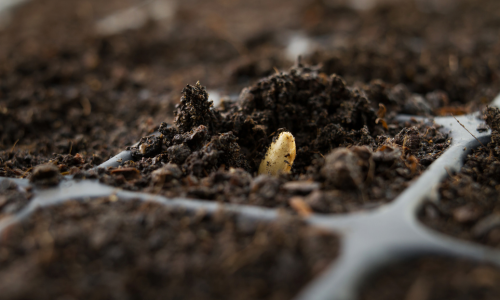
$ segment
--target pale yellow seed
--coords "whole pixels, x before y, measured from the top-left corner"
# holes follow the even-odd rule
[[[290,173],[292,166],[296,156],[296,149],[295,140],[293,136],[290,132],[282,132],[274,142],[270,146],[265,156],[260,165],[258,172],[259,175],[263,174],[267,174],[271,175],[276,176],[282,173]]]
[[[146,144],[141,144],[139,148],[139,149],[141,153],[141,154],[145,155],[146,154],[147,146]]]

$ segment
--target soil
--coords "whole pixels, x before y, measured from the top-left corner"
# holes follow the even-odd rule
[[[330,264],[338,252],[338,238],[330,233],[305,226],[300,220],[284,217],[272,223],[263,223],[237,218],[222,211],[211,216],[201,212],[191,213],[167,208],[160,204],[131,200],[126,202],[115,197],[86,201],[69,201],[57,206],[39,209],[28,219],[10,227],[2,234],[2,243],[0,247],[0,283],[2,292],[1,299],[201,299],[289,299],[299,291],[301,287]]]
[[[456,258],[434,257],[425,257],[396,264],[381,271],[366,284],[360,295],[360,300],[379,300],[390,299],[427,300],[454,299],[458,300],[473,299],[490,300],[497,299],[500,292],[500,288],[498,284],[500,280],[500,271],[496,266]]]
[[[486,122],[492,130],[492,141],[484,147],[476,148],[468,157],[464,165],[459,173],[445,180],[440,187],[440,193],[441,199],[437,202],[429,202],[425,204],[419,215],[420,220],[432,228],[444,233],[460,238],[491,246],[496,248],[500,248],[500,192],[500,121],[500,109],[489,107],[484,114]]]
[[[438,114],[449,112],[459,114],[490,101],[498,91],[498,25],[496,13],[499,4],[496,0],[430,1],[383,1],[374,8],[365,11],[353,9],[347,1],[198,1],[156,1],[158,6],[143,5],[140,9],[163,11],[164,18],[152,13],[142,26],[112,33],[98,29],[106,17],[139,3],[135,1],[89,1],[40,0],[25,3],[13,10],[10,20],[0,31],[0,114],[0,142],[2,175],[13,177],[28,176],[32,167],[55,159],[54,153],[63,155],[79,153],[91,165],[97,165],[152,131],[163,121],[170,123],[183,86],[200,81],[216,94],[229,95],[238,94],[243,87],[275,72],[273,68],[288,69],[297,58],[287,54],[296,36],[305,36],[311,44],[303,57],[304,63],[321,64],[324,74],[337,74],[344,77],[348,85],[356,85],[365,91],[377,110],[377,102],[386,103],[389,112],[429,113],[429,109]]]
[[[26,2],[12,10],[9,22],[0,21],[0,176],[26,178],[40,188],[56,185],[65,175],[97,179],[106,184],[132,190],[217,201],[293,209],[300,213],[338,213],[375,208],[396,198],[449,144],[446,134],[440,133],[432,123],[396,122],[396,114],[430,116],[469,113],[487,105],[500,90],[499,2],[495,0],[399,0],[381,0],[372,8],[357,10],[351,4],[371,1],[327,0],[225,1],[41,0]],[[155,298],[169,288],[188,298],[215,297],[290,298],[336,254],[337,239],[298,225],[267,225],[241,233],[233,217],[193,216],[148,204],[101,201],[75,202],[41,211],[8,231],[0,252],[1,295],[43,298],[68,295],[124,299],[124,292],[132,298]],[[297,144],[297,155],[291,173],[278,177],[258,176],[257,168],[269,144],[284,130],[292,132]],[[29,202],[31,193],[4,181],[0,187],[0,217],[17,212]],[[135,158],[118,168],[94,171],[90,170],[129,146]],[[475,197],[497,197],[495,189],[464,178]],[[241,260],[241,269],[221,269],[223,251]],[[471,163],[473,173],[479,164],[487,168],[483,153],[480,163]],[[200,279],[194,286],[190,277],[178,277],[179,272]],[[459,228],[449,222],[453,232],[470,232]],[[175,269],[164,268],[170,258],[174,263]],[[434,212],[433,222],[442,222],[439,214]],[[169,236],[179,244],[166,243],[164,239]],[[497,204],[484,204],[485,213]],[[193,243],[204,244],[208,248],[192,247]],[[500,239],[487,237],[491,244]],[[52,284],[55,277],[62,284]]]
[[[143,23],[122,31],[110,29],[110,16],[119,17],[127,7],[139,4],[135,1],[79,2],[56,0],[41,0],[26,3],[13,10],[11,21],[0,30],[0,114],[0,176],[30,178],[35,166],[48,163],[58,166],[62,175],[73,174],[90,169],[157,129],[164,132],[161,151],[158,139],[145,149],[146,160],[161,154],[161,160],[125,165],[140,171],[126,170],[100,176],[103,182],[135,190],[158,189],[167,196],[176,195],[237,203],[244,203],[287,208],[291,199],[297,197],[318,212],[345,212],[374,207],[394,199],[446,146],[422,145],[421,152],[397,158],[396,152],[408,154],[407,150],[382,141],[416,125],[421,135],[429,132],[422,124],[396,124],[393,117],[398,113],[424,115],[459,114],[469,112],[489,102],[498,91],[498,42],[497,1],[408,1],[382,2],[369,10],[356,10],[346,1],[259,1],[255,2],[155,1],[135,6],[146,18]],[[267,146],[281,130],[290,130],[298,141],[297,158],[290,177],[257,180],[255,170]],[[220,102],[218,95],[241,95],[222,102],[219,117],[215,111],[210,120],[193,120],[192,124],[181,116],[176,124],[174,115],[183,87],[197,93],[203,93],[195,83],[199,80],[208,87],[209,99]],[[351,173],[347,191],[341,182],[326,182],[324,159],[336,147],[368,146],[368,150],[356,148],[345,154],[362,167],[336,166]],[[175,163],[182,172],[178,185],[158,187],[148,176],[163,163]],[[292,54],[294,41],[305,42],[309,45],[300,62]],[[381,103],[388,113],[380,119],[378,113]],[[444,136],[427,136],[446,144]],[[200,152],[201,142],[212,148]],[[179,133],[179,140],[163,142]],[[136,149],[136,159],[142,159],[141,149]],[[191,138],[186,131],[200,130]],[[177,130],[161,127],[162,121]],[[382,148],[393,154],[377,154]],[[243,169],[228,174],[230,167]],[[291,99],[294,105],[283,105]],[[194,153],[204,156],[193,159]]]
[[[385,119],[385,106],[381,104],[377,113],[362,91],[346,86],[342,78],[335,75],[327,76],[312,68],[300,65],[287,72],[282,72],[263,79],[243,91],[238,102],[224,103],[222,107],[213,109],[205,88],[199,84],[186,86],[180,103],[176,108],[174,124],[161,123],[158,136],[143,137],[138,145],[130,148],[136,162],[124,162],[123,168],[75,173],[76,179],[97,177],[104,183],[123,188],[164,194],[170,197],[180,196],[234,203],[260,205],[270,207],[291,207],[290,200],[301,202],[320,213],[336,213],[370,208],[392,200],[449,145],[450,140],[432,124],[399,124],[393,120],[388,125]],[[284,130],[294,134],[297,154],[290,173],[276,178],[256,172],[271,142]]]

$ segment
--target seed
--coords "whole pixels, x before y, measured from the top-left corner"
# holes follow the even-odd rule
[[[145,144],[141,144],[139,148],[140,151],[142,155],[146,154],[147,145]]]
[[[264,174],[268,174],[273,176],[277,176],[281,173],[290,173],[292,166],[296,156],[296,151],[295,140],[293,136],[290,132],[282,132],[274,142],[272,143],[267,151],[265,156],[260,165],[258,173],[259,175]]]

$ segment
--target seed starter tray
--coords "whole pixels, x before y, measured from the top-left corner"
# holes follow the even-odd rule
[[[413,257],[432,254],[467,258],[500,266],[500,251],[488,247],[457,239],[434,231],[421,224],[417,219],[417,211],[424,200],[439,201],[438,189],[441,181],[452,172],[459,172],[468,154],[481,143],[489,143],[491,131],[477,132],[478,125],[484,123],[479,113],[455,117],[433,117],[435,123],[442,126],[441,130],[448,133],[452,140],[451,144],[437,160],[392,202],[374,210],[337,215],[313,214],[304,219],[309,225],[327,229],[340,235],[341,244],[340,253],[331,266],[310,283],[294,299],[337,300],[349,300],[357,298],[358,292],[367,277],[381,268],[389,264]],[[126,191],[99,183],[98,180],[74,180],[68,175],[56,188],[43,189],[33,186],[33,197],[29,205],[15,215],[6,217],[0,221],[0,234],[9,226],[28,217],[39,207],[55,205],[71,199],[87,199],[114,195],[119,199],[138,199],[157,202],[171,208],[182,208],[190,211],[203,210],[209,213],[222,209],[249,220],[271,222],[279,217],[279,210],[246,205],[224,204],[203,200],[197,200],[182,198],[171,198],[145,193]],[[133,159],[129,151],[123,151],[98,167],[118,167],[121,162]],[[30,185],[29,180],[0,177],[0,181],[10,180],[16,183],[22,189]],[[420,117],[399,115],[398,120],[425,119]],[[492,106],[500,107],[500,95],[492,102]],[[464,129],[457,121],[458,119],[475,137]]]

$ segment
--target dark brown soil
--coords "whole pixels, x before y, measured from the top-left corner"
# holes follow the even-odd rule
[[[500,109],[489,107],[485,114],[486,123],[492,128],[492,140],[487,146],[476,149],[468,157],[464,165],[459,173],[445,180],[440,187],[440,201],[436,203],[426,203],[419,215],[421,221],[432,228],[456,237],[500,248],[500,136]]]
[[[397,155],[376,154],[377,149],[387,149],[382,141],[415,124],[401,126],[394,123],[395,113],[426,114],[466,113],[490,101],[498,91],[498,42],[497,1],[408,1],[382,2],[371,10],[354,10],[347,1],[201,1],[157,2],[164,7],[143,5],[138,9],[168,12],[162,20],[150,14],[148,21],[134,29],[108,34],[99,29],[105,17],[138,3],[133,1],[89,1],[85,3],[57,0],[40,0],[26,3],[15,10],[10,23],[0,31],[0,100],[0,176],[30,177],[34,166],[50,162],[59,166],[61,174],[74,174],[97,165],[156,129],[163,121],[172,124],[182,88],[199,80],[211,90],[230,96],[249,86],[239,99],[252,105],[225,103],[221,117],[213,116],[217,128],[208,128],[208,135],[200,131],[193,142],[188,135],[164,145],[176,156],[139,165],[141,177],[133,175],[136,171],[115,172],[119,182],[106,177],[103,182],[135,189],[151,188],[152,182],[147,176],[163,162],[175,162],[182,172],[181,185],[188,185],[190,189],[162,188],[164,194],[272,206],[287,206],[291,196],[302,197],[317,212],[342,212],[372,207],[394,199],[419,172],[432,161],[440,149],[421,149],[434,156],[396,159]],[[268,143],[282,129],[291,130],[299,143],[298,155],[292,175],[288,178],[265,180],[240,188],[248,181],[254,182],[255,169]],[[362,165],[347,191],[331,187],[344,185],[322,179],[323,158],[335,147],[365,145],[374,153],[369,155],[347,154]],[[290,67],[296,57],[285,58],[294,33],[309,39],[314,50],[305,54],[302,62],[322,65],[319,71],[299,69],[294,80],[289,73],[265,77]],[[382,129],[382,120],[374,124],[380,104],[386,105],[388,129]],[[215,174],[221,166],[243,168],[243,175]],[[209,143],[211,155],[200,154],[200,142],[212,141],[214,133],[227,134]],[[204,120],[185,125],[180,130],[190,131],[194,125],[209,122]],[[160,148],[147,148],[146,156],[154,157]],[[195,152],[205,157],[184,161]],[[297,102],[288,107],[278,107],[290,99]],[[283,188],[284,183],[289,180],[300,181]],[[137,177],[138,182],[129,183],[127,177]],[[239,183],[227,186],[228,177]],[[245,108],[235,113],[235,106]],[[311,79],[301,78],[314,73]],[[384,156],[382,164],[377,156]]]
[[[101,182],[126,189],[224,202],[292,208],[305,215],[309,212],[338,213],[373,208],[396,198],[450,143],[432,124],[396,123],[395,114],[433,115],[464,114],[485,106],[500,91],[499,0],[382,0],[371,10],[353,10],[349,0],[163,1],[107,0],[40,0],[27,2],[13,10],[10,23],[0,29],[0,176],[28,178],[38,186],[54,186],[64,174],[80,178],[98,178]],[[4,239],[10,243],[0,251],[2,295],[24,294],[28,298],[51,298],[68,293],[90,299],[97,293],[104,298],[155,298],[169,287],[187,298],[214,297],[289,298],[336,253],[322,252],[321,244],[336,249],[336,239],[295,226],[268,225],[239,234],[239,223],[231,217],[192,216],[137,202],[112,204],[103,200],[84,204],[70,204],[41,211],[21,225],[12,228]],[[268,144],[283,130],[292,131],[297,142],[297,158],[291,174],[278,177],[256,176],[257,167]],[[103,20],[132,7],[147,17],[142,24],[114,33],[102,29]],[[0,188],[0,216],[18,212],[31,197],[11,184]],[[487,199],[481,218],[495,207],[496,184],[487,188],[469,178],[464,180],[471,190],[453,189]],[[119,169],[88,171],[141,139],[141,145],[132,149],[135,160],[127,162]],[[243,261],[237,270],[220,269],[224,251]],[[179,251],[167,257],[160,255],[162,249],[182,249],[161,239],[169,237],[188,247],[189,255]],[[292,47],[297,39],[310,45],[299,64]],[[494,173],[483,152],[478,163],[471,162],[471,176],[479,176],[477,164]],[[205,245],[206,231],[212,227],[215,234],[206,248],[194,247],[192,243]],[[447,221],[452,231],[469,234],[470,224],[458,227]],[[207,100],[219,101],[218,93],[227,100],[215,111]],[[435,222],[443,220],[436,204],[430,218]],[[198,280],[176,276],[192,272]],[[187,220],[185,235],[179,235],[183,220]],[[491,229],[487,242],[499,240]],[[319,242],[309,250],[311,237]],[[173,262],[175,269],[165,268],[166,262]],[[53,277],[62,284],[46,283]],[[124,18],[133,25],[130,13]],[[159,130],[163,136],[149,136]]]
[[[349,87],[336,75],[327,76],[312,68],[297,66],[289,71],[267,77],[242,92],[239,102],[226,104],[221,108],[213,109],[205,88],[198,83],[185,88],[172,127],[163,122],[159,128],[160,136],[144,137],[138,145],[131,148],[132,154],[137,162],[125,162],[123,168],[98,171],[98,176],[102,182],[115,186],[164,194],[170,197],[178,196],[273,207],[289,207],[291,199],[304,203],[316,212],[335,213],[370,208],[392,200],[448,146],[450,141],[433,126],[422,124],[407,128],[393,121],[387,126],[385,119],[385,108],[382,104],[376,113],[364,92]],[[258,167],[271,141],[284,129],[295,136],[297,155],[290,174],[275,178],[265,175],[256,176]],[[88,178],[95,176],[93,171],[75,175]]]
[[[0,30],[0,151],[0,171],[7,176],[15,177],[28,176],[32,167],[56,158],[53,154],[81,154],[87,164],[95,165],[135,142],[163,121],[172,122],[175,103],[179,100],[182,87],[199,80],[210,89],[226,94],[240,93],[241,88],[275,72],[273,68],[288,69],[296,58],[285,59],[290,33],[301,33],[312,40],[317,50],[303,58],[304,62],[323,64],[321,72],[343,76],[349,86],[354,84],[365,90],[372,104],[384,103],[390,112],[429,113],[464,112],[490,101],[498,90],[498,19],[496,15],[498,4],[497,0],[425,1],[404,0],[382,3],[370,10],[360,11],[350,8],[347,1],[338,0],[332,1],[178,1],[170,8],[156,9],[172,13],[170,18],[160,19],[152,17],[141,27],[108,35],[100,34],[96,27],[101,19],[139,2],[133,1],[93,1],[40,0],[26,3],[14,10],[10,23]]]
[[[289,299],[334,259],[338,252],[338,238],[329,233],[306,227],[300,221],[284,218],[273,223],[262,223],[246,221],[221,212],[211,217],[202,212],[190,213],[169,209],[159,204],[136,201],[120,201],[116,197],[85,201],[70,201],[55,207],[39,209],[29,219],[7,229],[3,234],[0,249],[0,299]]]
[[[316,1],[308,7],[309,32],[313,34],[327,45],[323,47],[332,51],[320,51],[312,55],[312,63],[323,63],[323,70],[328,73],[333,72],[346,78],[348,83],[356,82],[376,93],[389,87],[395,90],[401,88],[422,95],[434,114],[445,115],[449,113],[459,114],[473,110],[490,102],[499,91],[498,86],[500,65],[498,59],[500,49],[496,38],[500,25],[496,13],[500,8],[500,3],[494,0],[480,1],[469,0],[449,1],[445,0],[429,1],[415,1],[397,0],[395,1],[377,1],[385,3],[365,12],[360,13],[341,9],[337,6],[324,4],[338,1]],[[399,108],[407,112],[404,106]]]
[[[366,285],[360,295],[360,300],[391,300],[395,299],[418,300],[440,300],[444,299],[465,300],[475,299],[480,300],[497,300],[500,293],[500,270],[496,267],[486,264],[459,259],[455,259],[440,257],[426,257],[410,261],[399,263],[377,273]]]

